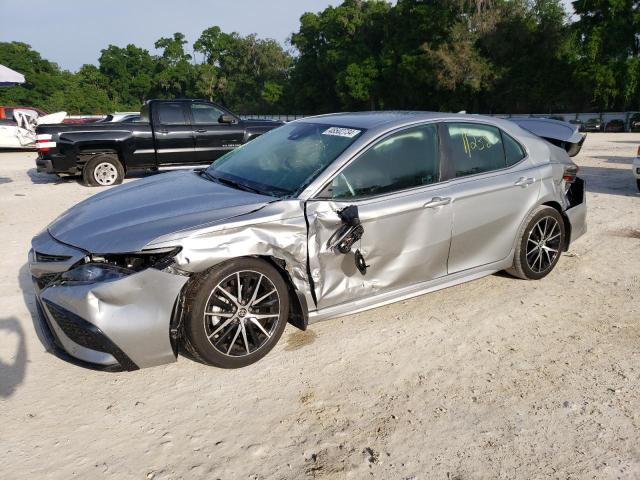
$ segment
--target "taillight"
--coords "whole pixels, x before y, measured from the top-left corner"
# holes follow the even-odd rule
[[[56,142],[51,142],[52,136],[51,134],[38,134],[36,137],[36,149],[39,151],[46,152],[50,150],[51,148],[56,147]]]
[[[578,165],[573,164],[565,166],[563,177],[563,180],[567,182],[568,183],[573,183],[575,180],[577,176],[579,169]]]

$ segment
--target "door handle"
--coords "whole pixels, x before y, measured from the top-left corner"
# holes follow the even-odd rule
[[[447,205],[451,203],[451,198],[449,197],[433,197],[430,201],[424,204],[424,208],[435,208],[441,206]]]
[[[535,179],[531,177],[520,177],[514,184],[514,185],[523,187],[527,187],[535,182]]]
[[[206,131],[206,129],[202,128],[198,128],[200,129],[196,129],[195,132],[200,133],[205,133]]]
[[[157,131],[160,134],[165,135],[169,133],[169,130],[165,129],[161,129]]]

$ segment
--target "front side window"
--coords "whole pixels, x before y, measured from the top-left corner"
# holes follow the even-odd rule
[[[365,130],[304,122],[294,122],[279,127],[236,149],[229,152],[217,160],[206,170],[207,176],[228,184],[232,182],[240,187],[247,187],[265,194],[280,197],[293,195],[303,190],[312,181],[364,132]]]
[[[432,124],[402,130],[382,140],[353,161],[336,177],[323,195],[336,199],[346,199],[378,195],[436,183],[439,178],[439,163],[437,126]]]
[[[193,104],[191,108],[194,124],[214,124],[219,123],[219,119],[224,113],[223,111],[211,105],[203,104]]]
[[[494,126],[471,123],[445,123],[443,125],[448,146],[448,152],[447,156],[449,176],[460,177],[506,168],[505,153],[502,142],[500,130]]]
[[[167,125],[186,125],[187,123],[183,108],[181,104],[175,104],[170,103],[166,104],[159,104],[157,108],[158,108],[158,116],[160,124]]]

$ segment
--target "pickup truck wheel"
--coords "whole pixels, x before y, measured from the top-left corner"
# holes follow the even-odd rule
[[[82,174],[84,183],[88,186],[109,186],[122,183],[124,176],[124,169],[121,163],[115,155],[111,154],[100,154],[93,157],[87,162],[83,168]]]

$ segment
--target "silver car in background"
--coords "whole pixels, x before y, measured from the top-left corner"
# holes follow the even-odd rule
[[[60,354],[95,368],[131,370],[175,361],[181,346],[199,361],[225,368],[243,367],[260,359],[276,344],[288,322],[303,330],[311,323],[376,307],[506,270],[523,279],[541,279],[555,267],[563,250],[586,231],[584,185],[566,152],[507,120],[459,114],[404,112],[369,112],[311,117],[286,124],[229,153],[204,170],[167,173],[128,183],[91,197],[67,211],[33,239],[29,262],[43,324]]]

